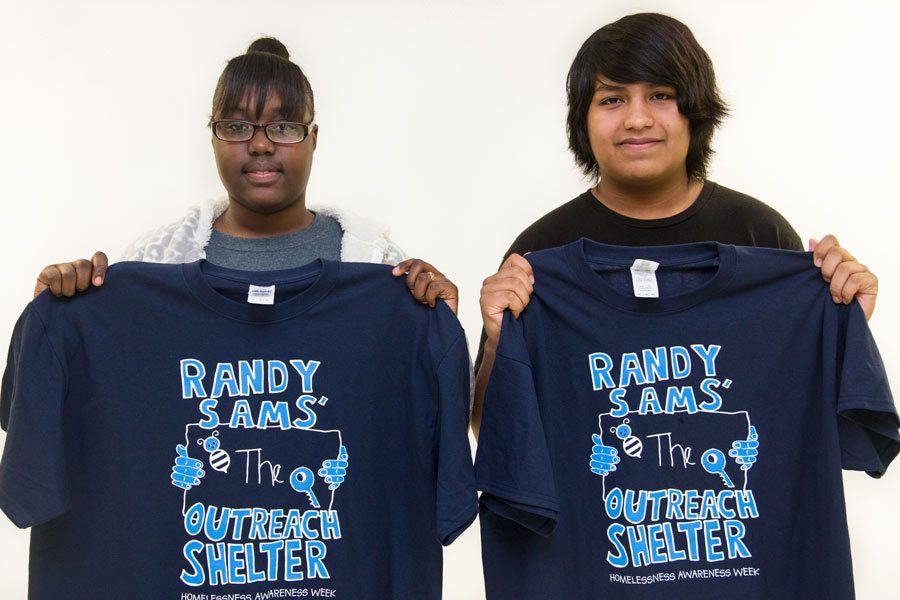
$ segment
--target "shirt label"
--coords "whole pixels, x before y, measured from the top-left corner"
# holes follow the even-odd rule
[[[274,305],[275,289],[275,285],[267,286],[257,286],[252,284],[249,286],[247,302],[252,304],[267,305]]]
[[[655,272],[659,266],[657,262],[641,259],[636,259],[631,267],[632,279],[635,297],[642,298],[659,298],[658,284]]]

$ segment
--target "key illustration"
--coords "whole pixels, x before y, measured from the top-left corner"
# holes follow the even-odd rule
[[[297,492],[306,494],[313,508],[320,509],[320,504],[313,490],[313,486],[315,482],[315,477],[312,471],[305,467],[298,467],[290,474],[290,486]]]
[[[725,471],[726,461],[723,451],[713,448],[705,451],[701,457],[701,463],[704,470],[711,474],[716,474],[720,475],[725,485],[730,488],[735,487],[732,481]]]

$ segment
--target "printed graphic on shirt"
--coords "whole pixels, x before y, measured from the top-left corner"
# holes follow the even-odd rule
[[[328,563],[328,546],[343,537],[339,515],[333,504],[348,471],[348,450],[340,430],[316,427],[321,414],[328,409],[329,397],[316,395],[314,378],[322,363],[315,360],[250,360],[209,365],[193,357],[180,360],[182,399],[197,402],[197,421],[186,424],[184,439],[177,443],[171,481],[183,494],[181,515],[187,540],[183,548],[184,565],[179,578],[190,587],[275,582],[287,583],[331,579]]]
[[[615,358],[600,351],[588,356],[592,389],[603,394],[606,410],[598,414],[598,432],[592,435],[591,471],[602,477],[602,508],[608,520],[606,562],[619,569],[651,566],[682,561],[715,563],[752,557],[752,549],[746,539],[747,530],[759,514],[749,475],[758,458],[759,435],[747,410],[729,410],[729,391],[735,383],[717,373],[717,359],[722,349],[719,345],[694,344],[686,346],[660,347],[625,353]]]

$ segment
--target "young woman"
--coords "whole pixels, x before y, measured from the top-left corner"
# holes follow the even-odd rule
[[[260,38],[252,43],[245,54],[229,60],[214,91],[210,124],[215,162],[228,197],[191,208],[182,219],[151,231],[130,244],[121,259],[165,263],[189,262],[203,258],[219,266],[247,270],[275,270],[296,267],[319,258],[348,261],[396,264],[393,275],[406,277],[407,286],[418,301],[433,306],[437,298],[443,298],[455,313],[458,305],[458,288],[427,261],[406,258],[405,253],[389,238],[386,227],[334,207],[321,206],[311,210],[307,205],[306,192],[318,136],[312,87],[300,67],[290,61],[286,47],[275,38]],[[70,296],[93,285],[102,285],[108,264],[107,255],[98,251],[92,258],[47,266],[38,276],[34,295],[48,288],[56,296]]]

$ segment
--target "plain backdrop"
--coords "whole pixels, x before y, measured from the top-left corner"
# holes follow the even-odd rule
[[[30,299],[35,277],[44,265],[105,250],[114,256],[142,231],[177,218],[190,205],[221,194],[206,127],[212,92],[224,63],[262,33],[280,37],[313,83],[320,134],[307,202],[335,205],[390,223],[394,238],[410,255],[426,257],[458,283],[462,297],[460,314],[474,351],[480,327],[478,295],[482,279],[494,271],[513,237],[536,218],[587,188],[566,149],[564,79],[570,63],[583,40],[601,25],[633,12],[660,11],[685,21],[711,56],[733,114],[717,134],[710,178],[776,206],[804,238],[832,233],[881,278],[879,303],[871,323],[894,387],[900,386],[900,272],[896,265],[900,124],[900,92],[895,63],[900,54],[900,6],[896,2],[696,1],[486,1],[466,0],[237,2],[220,0],[133,2],[4,1],[0,15],[0,136],[3,277],[5,293],[0,298],[0,341],[5,346],[17,317]],[[896,467],[879,482],[859,473],[846,473],[846,492],[858,597],[875,599],[900,597],[900,475]],[[477,523],[445,552],[445,598],[483,599]],[[0,598],[25,598],[28,534],[0,518]]]

